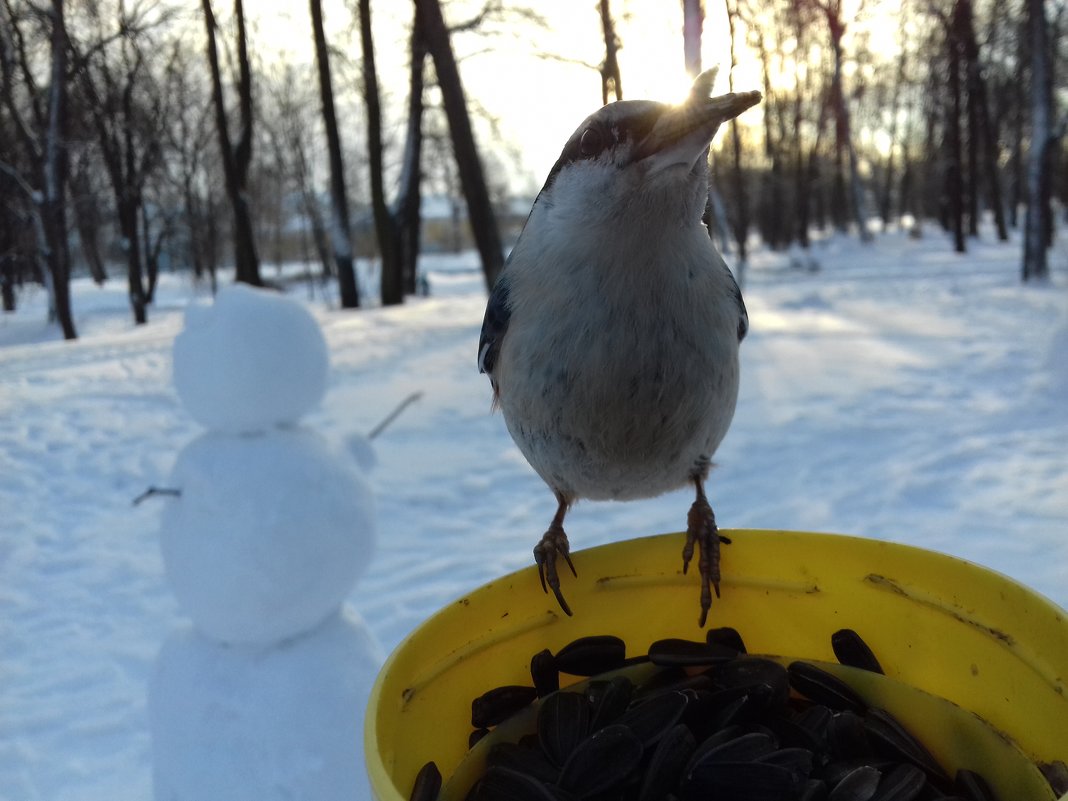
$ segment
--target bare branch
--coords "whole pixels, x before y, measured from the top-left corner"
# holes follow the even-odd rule
[[[5,162],[0,161],[0,171],[12,178],[17,185],[27,196],[31,203],[37,203],[39,193],[33,186],[29,184],[19,171]]]
[[[563,56],[558,54],[539,51],[534,55],[543,60],[552,61],[556,62],[581,66],[592,70],[599,73],[601,72],[601,66],[579,59]]]

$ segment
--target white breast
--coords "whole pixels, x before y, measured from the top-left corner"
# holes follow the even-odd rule
[[[738,390],[738,316],[731,280],[702,226],[672,232],[667,243],[629,226],[617,241],[576,240],[575,236],[522,238],[548,245],[535,254],[512,254],[512,315],[495,374],[506,424],[519,447],[543,480],[569,498],[628,498],[652,496],[687,483],[698,460],[710,458],[730,425]],[[552,224],[551,214],[527,225]],[[567,250],[553,247],[553,242],[569,241]]]

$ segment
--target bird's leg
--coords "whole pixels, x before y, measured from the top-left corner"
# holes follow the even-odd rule
[[[563,556],[573,574],[578,577],[569,554],[569,542],[563,527],[563,519],[569,507],[568,502],[560,493],[556,493],[558,507],[555,515],[548,529],[533,551],[543,589],[546,593],[551,588],[561,608],[570,617],[572,613],[560,590],[560,584],[556,568],[557,556]]]
[[[716,597],[720,597],[720,541],[730,543],[729,539],[720,536],[715,520],[713,511],[704,492],[702,476],[695,476],[694,481],[696,489],[696,498],[688,513],[687,539],[683,551],[683,573],[686,573],[693,554],[695,541],[699,547],[699,567],[701,579],[700,615],[699,626],[705,626],[712,599],[711,590],[715,590]]]

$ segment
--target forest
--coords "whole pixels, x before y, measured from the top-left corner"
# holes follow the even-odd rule
[[[262,266],[300,259],[314,263],[316,280],[335,283],[341,308],[399,304],[419,290],[418,254],[430,244],[425,211],[430,198],[448,198],[455,225],[448,247],[477,247],[487,286],[495,280],[516,230],[514,190],[501,166],[509,157],[492,112],[464,89],[469,60],[458,57],[457,40],[481,36],[484,50],[532,40],[555,22],[531,0],[416,0],[404,11],[407,75],[376,70],[376,37],[375,16],[405,4],[350,0],[325,10],[343,20],[325,20],[322,0],[308,0],[307,29],[291,32],[314,44],[314,58],[306,65],[259,58],[257,32],[242,0],[181,3],[163,0],[0,0],[0,291],[4,311],[13,311],[26,288],[45,287],[51,318],[69,340],[77,337],[71,294],[71,277],[126,282],[133,321],[147,323],[160,270],[183,271],[214,286],[221,271],[254,286],[275,282]],[[695,76],[712,19],[725,21],[727,87],[762,90],[765,100],[749,121],[733,121],[713,150],[708,222],[736,271],[743,271],[750,248],[795,249],[803,266],[813,240],[838,231],[872,244],[887,230],[907,230],[911,236],[944,236],[947,248],[964,254],[985,229],[1001,240],[1019,236],[1021,281],[1047,281],[1050,250],[1068,194],[1064,0],[725,0],[664,3],[678,22],[677,58]],[[582,64],[599,74],[601,103],[625,98],[629,81],[620,56],[640,28],[619,25],[642,14],[634,0],[592,0],[569,8],[597,23],[599,64],[569,52],[539,53],[541,58]],[[353,263],[360,257],[375,260],[378,287],[360,286]],[[748,63],[760,86],[737,86],[736,74]]]

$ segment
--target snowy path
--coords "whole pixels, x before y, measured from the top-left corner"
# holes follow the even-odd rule
[[[1059,270],[1050,288],[1020,287],[1015,274],[1019,248],[981,245],[963,261],[931,235],[919,243],[889,236],[872,250],[836,240],[818,250],[820,273],[790,270],[782,258],[758,253],[745,290],[752,330],[743,347],[743,393],[732,429],[719,453],[709,492],[721,525],[838,531],[919,544],[993,566],[1068,607],[1068,285],[1063,252],[1053,254]],[[42,340],[39,301],[0,321],[0,800],[150,798],[151,753],[145,709],[146,682],[162,640],[184,620],[164,581],[156,534],[159,507],[129,504],[147,485],[163,483],[178,451],[201,430],[183,413],[169,382],[171,340],[180,327],[180,310],[194,294],[184,283],[167,280],[150,327],[131,329],[121,287],[75,287],[83,340],[69,344]],[[429,614],[469,588],[530,562],[530,550],[553,512],[553,499],[513,446],[499,416],[489,414],[489,385],[473,366],[484,296],[477,271],[433,271],[434,296],[395,308],[349,314],[313,307],[330,345],[334,371],[326,401],[306,422],[339,444],[351,433],[365,433],[411,391],[425,393],[375,443],[379,463],[372,476],[379,498],[379,545],[375,562],[350,599],[387,650]],[[681,527],[690,499],[685,492],[629,504],[579,504],[568,520],[574,548]]]

